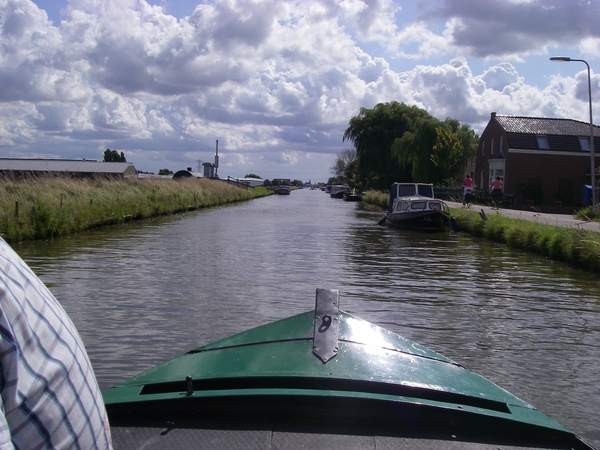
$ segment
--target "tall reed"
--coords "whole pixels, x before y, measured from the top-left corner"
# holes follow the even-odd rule
[[[33,239],[45,239],[74,233],[99,226],[179,212],[244,200],[269,194],[265,188],[243,190],[219,180],[189,178],[180,180],[164,179],[136,179],[111,180],[102,178],[78,179],[59,176],[47,176],[18,180],[5,177],[0,179],[0,233],[6,241],[17,241]]]

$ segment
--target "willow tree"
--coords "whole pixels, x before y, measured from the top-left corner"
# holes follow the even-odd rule
[[[354,178],[360,188],[387,189],[394,182],[426,182],[438,185],[452,184],[461,179],[470,159],[474,156],[478,138],[468,125],[461,125],[457,120],[449,118],[442,122],[422,109],[393,101],[376,105],[373,109],[361,108],[359,115],[351,118],[342,138],[353,142],[357,153],[354,170]]]
[[[433,147],[431,156],[431,160],[436,168],[436,180],[438,184],[445,185],[459,184],[462,179],[464,170],[467,166],[470,160],[475,157],[478,141],[478,137],[474,131],[466,124],[461,125],[457,120],[451,119],[446,119],[442,126],[436,129],[436,142]]]
[[[397,159],[401,166],[410,170],[411,176],[411,181],[420,182],[435,182],[435,165],[432,159],[433,149],[437,139],[437,130],[440,126],[439,120],[428,114],[414,118],[411,122],[411,130],[406,132],[401,138],[396,139],[392,145],[392,154]]]
[[[403,137],[395,141],[392,147],[392,152],[403,167],[410,167],[413,181],[418,182],[429,182],[438,185],[452,185],[462,180],[463,173],[469,162],[475,155],[478,137],[468,125],[461,125],[457,120],[448,118],[443,122],[428,114],[428,117],[420,117],[412,122],[412,131],[405,133]]]
[[[357,186],[363,188],[387,189],[395,181],[410,181],[411,175],[411,170],[403,165],[392,152],[392,146],[396,139],[401,138],[406,132],[411,130],[413,120],[428,114],[423,109],[394,101],[387,103],[377,104],[373,109],[361,108],[359,115],[355,116],[350,119],[348,128],[344,132],[343,141],[352,141],[357,153],[355,175]]]

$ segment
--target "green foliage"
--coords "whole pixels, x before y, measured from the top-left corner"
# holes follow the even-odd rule
[[[260,176],[253,174],[247,174],[246,173],[245,178],[249,178],[262,179]]]
[[[597,207],[595,210],[592,206],[588,206],[576,212],[575,215],[576,218],[582,220],[593,220],[595,221],[600,220],[600,209]]]
[[[450,127],[438,127],[436,130],[436,141],[433,147],[433,151],[431,155],[431,159],[437,171],[437,179],[435,184],[449,186],[459,184],[462,180],[461,176],[469,160],[473,155],[471,151],[471,144],[474,140],[474,137],[466,136],[466,141],[460,134],[456,132]]]
[[[172,175],[173,173],[172,171],[166,168],[162,169],[161,168],[158,172],[158,175]]]
[[[347,183],[352,187],[354,187],[355,181],[355,173],[357,165],[357,152],[355,148],[347,148],[337,155],[335,164],[331,167],[331,171],[338,181],[342,183]]]
[[[331,177],[327,180],[327,185],[334,185],[341,184],[345,184],[346,182],[345,178]]]
[[[357,162],[355,174],[357,187],[363,190],[369,187],[385,191],[395,181],[410,181],[410,170],[403,168],[391,150],[395,140],[402,137],[406,131],[410,131],[410,122],[411,118],[428,113],[423,110],[393,101],[393,102],[377,104],[373,109],[361,108],[359,115],[350,119],[348,128],[344,132],[343,139],[353,142],[357,155]]]
[[[383,208],[383,209],[387,209],[389,201],[389,193],[387,192],[378,191],[372,190],[368,190],[370,191],[365,192],[362,197],[365,202],[372,204],[377,205]]]
[[[342,138],[353,142],[356,150],[356,157],[352,173],[347,179],[355,181],[357,186],[364,190],[368,188],[387,190],[393,182],[429,182],[439,185],[460,180],[469,160],[475,155],[478,137],[468,125],[461,125],[457,120],[448,118],[443,123],[422,109],[393,101],[388,103],[380,103],[372,109],[361,108],[359,115],[351,118]],[[332,170],[338,176],[342,175],[343,162],[338,154],[338,160]]]
[[[497,214],[487,214],[487,220],[482,220],[478,213],[462,209],[452,209],[452,214],[458,222],[460,229],[475,235],[506,244],[511,247],[533,252],[550,258],[554,260],[566,262],[574,266],[595,272],[600,272],[600,233],[570,228],[541,224],[524,220],[507,218]]]
[[[123,151],[119,154],[116,150],[111,150],[107,148],[104,153],[104,158],[103,162],[126,162],[126,158]]]
[[[0,178],[0,234],[7,241],[51,238],[79,232],[95,227],[174,213],[239,201],[271,194],[266,188],[242,189],[217,180],[191,178],[182,180],[162,179],[135,179],[117,180],[95,179],[74,179],[66,177],[53,177],[16,181]]]

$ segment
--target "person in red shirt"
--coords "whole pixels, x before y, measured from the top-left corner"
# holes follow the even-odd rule
[[[471,177],[468,173],[463,181],[463,206],[470,203],[470,200],[471,194],[473,190],[473,181]]]
[[[498,208],[501,200],[502,199],[503,183],[498,175],[492,183],[490,187],[492,188],[492,199],[493,207]]]

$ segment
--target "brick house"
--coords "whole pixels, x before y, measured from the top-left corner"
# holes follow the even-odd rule
[[[588,123],[567,119],[542,118],[498,115],[492,111],[490,120],[480,138],[475,164],[474,181],[478,188],[487,190],[495,176],[500,176],[504,183],[504,193],[515,194],[515,206],[522,207],[534,204],[547,207],[565,207],[582,206],[584,198],[584,185],[591,185],[590,128]],[[594,125],[594,141],[595,155],[600,154],[600,127]],[[596,175],[597,186],[600,177]],[[598,169],[598,158],[595,165]]]

